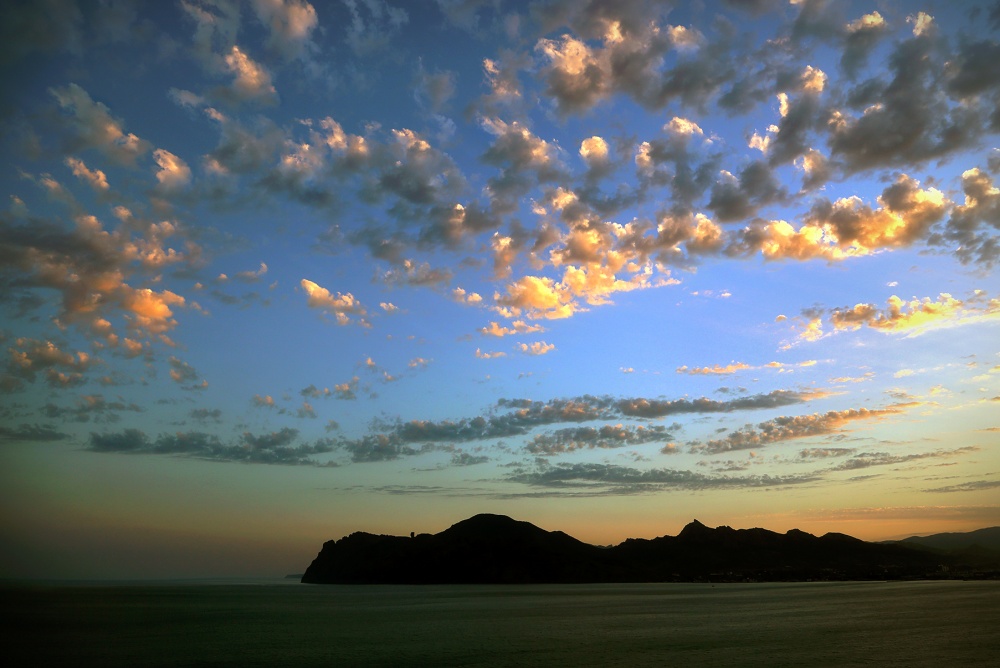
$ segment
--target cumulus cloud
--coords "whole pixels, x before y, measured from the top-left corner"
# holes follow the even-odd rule
[[[517,345],[517,349],[522,353],[534,356],[544,355],[556,349],[556,345],[543,342],[533,342],[529,344],[521,343]]]
[[[253,0],[253,8],[258,18],[269,30],[267,44],[270,49],[289,59],[297,57],[308,59],[317,48],[311,37],[319,22],[316,11],[312,4],[303,0]]]
[[[229,87],[225,89],[225,98],[238,102],[253,101],[270,104],[277,101],[277,93],[268,71],[237,46],[233,45],[228,53],[224,57],[224,62],[229,73],[233,76],[233,80]]]
[[[954,248],[955,254],[963,264],[976,263],[988,269],[993,267],[1000,259],[1000,188],[994,185],[992,175],[978,168],[972,168],[962,173],[962,187],[965,197],[964,202],[954,208],[943,232],[931,238],[931,243],[939,245],[948,245]]]
[[[307,294],[307,305],[311,308],[316,308],[328,313],[334,317],[338,325],[345,325],[355,323],[363,325],[367,324],[365,318],[367,312],[363,305],[350,293],[333,293],[314,282],[307,279],[301,279],[300,286]]]
[[[155,175],[161,189],[168,192],[180,189],[188,185],[191,180],[191,171],[186,162],[177,156],[163,149],[156,149],[152,154],[159,168]]]
[[[7,350],[8,357],[0,386],[6,391],[13,391],[21,388],[24,382],[34,382],[40,373],[44,377],[49,386],[57,388],[75,387],[86,382],[84,375],[93,364],[99,361],[82,351],[71,352],[60,349],[54,342],[20,337]]]
[[[50,89],[50,92],[66,115],[62,117],[65,131],[64,148],[67,153],[73,153],[88,149],[95,149],[119,164],[134,166],[137,159],[149,151],[150,144],[134,134],[125,131],[123,123],[112,116],[107,106],[93,100],[85,90],[75,83],[71,83],[64,87]]]
[[[174,308],[186,306],[185,297],[169,290],[133,286],[130,282],[133,276],[142,281],[142,273],[160,270],[166,266],[190,262],[198,254],[198,246],[187,243],[187,253],[179,252],[168,245],[179,229],[169,221],[154,223],[129,218],[111,232],[94,216],[79,215],[72,229],[43,220],[33,219],[26,224],[17,225],[0,218],[0,254],[4,259],[0,278],[23,289],[48,288],[62,296],[58,316],[62,323],[79,325],[82,329],[99,333],[108,347],[118,347],[122,339],[116,328],[124,326],[133,338],[148,336],[163,339],[177,325]]]
[[[98,169],[90,170],[82,160],[72,157],[67,157],[64,162],[71,170],[74,176],[88,184],[91,188],[97,192],[107,192],[109,188],[106,175],[102,170]]]

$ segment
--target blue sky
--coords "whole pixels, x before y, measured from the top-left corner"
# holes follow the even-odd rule
[[[17,577],[137,577],[274,574],[302,570],[322,541],[359,530],[399,534],[440,530],[476,512],[504,513],[599,544],[675,533],[687,522],[842,532],[870,539],[1000,524],[998,469],[1000,186],[1000,4],[985,2],[420,2],[287,0],[75,3],[11,2],[2,10],[0,280],[0,455],[4,574]]]

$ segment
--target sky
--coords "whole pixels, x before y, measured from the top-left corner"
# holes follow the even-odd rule
[[[361,0],[183,0],[164,3],[21,1],[0,8],[0,529],[0,578],[123,578],[250,576],[301,573],[325,541],[353,533],[437,532],[479,512],[501,513],[599,545],[676,533],[687,523],[844,533],[871,540],[1000,525],[1000,2],[655,1]]]

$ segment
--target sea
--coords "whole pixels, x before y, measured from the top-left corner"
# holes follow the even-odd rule
[[[41,582],[0,584],[0,644],[5,666],[181,666],[632,666],[998,666],[1000,661],[1000,581],[951,581],[680,584],[484,585],[357,586],[301,584],[290,578],[135,582]]]

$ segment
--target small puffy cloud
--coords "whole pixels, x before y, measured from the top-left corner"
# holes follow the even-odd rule
[[[484,352],[478,347],[475,352],[476,358],[481,359],[494,359],[499,358],[506,357],[507,353],[499,351],[493,352]]]
[[[74,176],[88,184],[91,188],[97,192],[108,192],[109,186],[105,173],[98,169],[90,170],[82,160],[72,157],[67,157],[65,163],[71,170]]]
[[[152,154],[159,168],[155,175],[160,188],[165,191],[174,191],[187,186],[191,180],[191,171],[186,162],[172,153],[163,149],[156,149]]]
[[[261,262],[257,270],[249,270],[237,272],[233,277],[236,280],[245,283],[254,283],[259,282],[262,277],[266,275],[268,271],[268,267],[265,263]]]
[[[255,407],[272,408],[276,408],[275,400],[269,395],[263,395],[255,394],[252,399],[252,403]]]
[[[360,380],[356,375],[348,381],[334,385],[333,389],[335,397],[340,400],[352,400],[356,399],[356,393]]]
[[[233,75],[234,79],[227,91],[233,99],[239,102],[248,101],[254,101],[272,103],[276,100],[277,94],[268,71],[237,46],[233,45],[229,53],[223,58],[229,73]]]
[[[471,305],[478,305],[482,303],[482,296],[475,292],[470,292],[460,287],[456,287],[451,292],[451,296],[454,301],[464,304]]]
[[[913,25],[912,31],[914,36],[919,37],[930,33],[935,29],[934,18],[930,15],[922,11],[914,15],[907,16],[907,22]]]
[[[306,57],[316,48],[311,37],[318,24],[318,19],[316,11],[312,4],[303,0],[253,0],[252,5],[259,19],[269,30],[267,44],[269,48],[287,58]]]
[[[548,277],[527,275],[520,278],[507,286],[507,295],[496,293],[494,299],[498,306],[508,310],[516,316],[523,312],[534,318],[557,319],[570,317],[577,309],[566,293],[565,287]]]
[[[426,262],[420,263],[410,259],[404,259],[399,265],[391,268],[379,276],[380,280],[388,285],[433,286],[444,284],[450,282],[452,278],[452,273],[449,269],[435,268]]]
[[[543,355],[555,350],[556,346],[553,344],[549,344],[544,342],[533,342],[529,344],[522,343],[518,344],[517,349],[522,353],[534,356]]]
[[[192,384],[187,389],[202,389],[208,385],[203,381],[199,384],[199,375],[195,369],[189,364],[174,356],[169,356],[169,374],[171,379],[175,382],[182,385],[188,383]]]
[[[311,308],[316,308],[334,316],[338,325],[346,325],[352,323],[366,324],[365,318],[367,311],[359,301],[350,293],[333,293],[312,281],[302,278],[300,285],[307,295],[307,305]]]
[[[609,150],[607,142],[601,136],[592,136],[582,141],[579,151],[582,158],[587,162],[588,166],[593,167],[607,164],[609,157]]]
[[[488,326],[479,329],[480,333],[487,336],[501,337],[518,334],[523,334],[538,333],[546,331],[542,324],[531,325],[522,320],[514,320],[509,327],[501,325],[497,322],[491,321]]]

